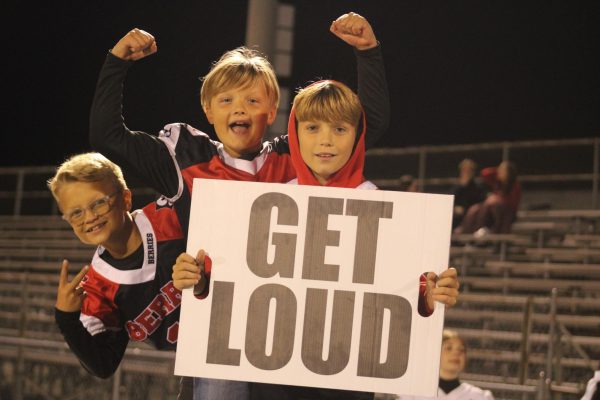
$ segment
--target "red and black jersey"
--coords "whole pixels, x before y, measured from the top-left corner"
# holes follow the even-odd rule
[[[142,211],[134,212],[133,216],[140,233],[143,245],[133,254],[125,259],[114,259],[102,246],[98,247],[83,283],[87,295],[83,303],[80,319],[90,334],[94,335],[104,331],[126,329],[131,340],[140,341],[149,340],[157,349],[174,348],[177,340],[177,332],[181,299],[181,292],[174,287],[171,277],[173,261],[184,249],[183,235],[180,230],[171,229],[164,231],[160,229],[160,214],[151,210],[155,206],[151,204]],[[153,224],[153,219],[158,222],[156,230]]]
[[[191,199],[193,178],[217,179],[262,182],[284,183],[295,177],[296,173],[293,167],[288,145],[287,136],[279,137],[272,141],[263,143],[263,147],[257,155],[250,160],[232,157],[223,150],[223,144],[212,140],[204,133],[186,124],[177,123],[168,125],[159,133],[159,139],[166,145],[176,166],[178,179],[176,194],[168,198],[163,197],[162,204],[174,204],[173,211],[177,213],[177,218],[183,231],[187,234]]]
[[[179,313],[182,293],[174,287],[171,277],[173,262],[179,254],[185,250],[185,243],[182,232],[177,225],[167,221],[173,215],[164,208],[158,210],[154,202],[132,214],[140,233],[143,244],[134,253],[123,259],[115,259],[100,245],[93,257],[90,267],[82,283],[87,294],[82,305],[81,313],[66,313],[56,310],[56,320],[69,346],[88,370],[95,375],[103,377],[110,376],[121,362],[128,340],[146,341],[158,349],[174,349],[177,341]]]

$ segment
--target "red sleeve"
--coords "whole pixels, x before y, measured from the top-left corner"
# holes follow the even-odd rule
[[[194,293],[195,297],[199,299],[203,299],[207,297],[209,293],[211,273],[212,269],[212,261],[208,255],[206,255],[204,265],[204,272],[202,273],[202,277],[201,282],[204,281],[204,284],[199,288],[194,287]]]
[[[93,335],[108,328],[112,328],[123,329],[123,323],[120,318],[118,308],[114,301],[119,285],[110,281],[96,272],[92,265],[82,282],[86,295],[83,301],[81,310],[82,318],[85,327]],[[89,316],[101,323],[102,327],[96,323],[88,324]]]
[[[498,182],[497,175],[497,167],[489,167],[482,169],[480,174],[482,179],[490,188],[494,189],[496,186]]]
[[[426,317],[430,316],[434,310],[429,308],[426,299],[426,292],[427,282],[426,273],[420,275],[419,282],[419,287],[418,308],[418,312],[420,316]]]

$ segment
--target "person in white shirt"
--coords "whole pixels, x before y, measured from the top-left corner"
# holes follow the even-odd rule
[[[440,375],[437,399],[458,400],[494,400],[492,393],[488,390],[484,390],[465,382],[460,382],[459,375],[466,367],[466,346],[464,340],[459,336],[457,332],[449,330],[443,330],[440,364]],[[389,400],[393,399],[408,400],[430,400],[435,398],[402,395],[398,396],[386,394],[376,394],[375,400]]]
[[[588,381],[587,385],[586,390],[581,400],[600,400],[600,370],[597,370],[592,378]]]

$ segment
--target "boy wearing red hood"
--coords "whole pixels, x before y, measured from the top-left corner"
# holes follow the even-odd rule
[[[365,148],[364,139],[366,131],[365,117],[358,96],[344,84],[330,80],[323,80],[312,84],[300,90],[294,100],[288,123],[288,132],[291,158],[298,177],[290,182],[305,185],[317,185],[350,188],[377,189],[375,185],[363,178]]]
[[[296,184],[366,189],[378,189],[373,183],[365,179],[363,175],[365,148],[366,119],[358,96],[344,84],[330,79],[314,83],[299,91],[294,100],[288,123],[288,130],[291,159],[298,177],[288,183]],[[282,399],[286,400],[323,399],[372,399],[374,393],[281,385],[253,383],[250,387],[250,399]],[[423,316],[432,315],[435,300],[450,306],[455,305],[458,294],[458,282],[456,269],[450,268],[438,276],[432,272],[422,275],[419,293],[419,313]]]
[[[289,144],[292,163],[297,173],[297,178],[289,182],[305,185],[309,185],[367,189],[378,189],[373,183],[365,179],[363,175],[365,151],[366,118],[357,95],[345,85],[337,81],[325,80],[314,83],[299,91],[294,100],[288,123]],[[422,278],[419,302],[419,313],[425,317],[433,312],[435,300],[451,306],[456,303],[459,285],[455,268],[449,268],[438,277],[435,273],[431,272]]]

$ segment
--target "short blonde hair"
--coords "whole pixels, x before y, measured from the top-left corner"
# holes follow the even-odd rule
[[[358,97],[348,86],[336,81],[327,80],[317,82],[299,90],[294,100],[293,104],[297,121],[316,120],[320,120],[328,122],[343,121],[358,127],[362,111],[362,107]]]
[[[478,167],[477,163],[471,159],[467,158],[465,158],[460,162],[458,166],[459,170],[461,170],[464,168],[470,168],[474,171],[476,171]]]
[[[462,344],[466,352],[466,344],[463,338],[459,335],[457,331],[452,330],[448,329],[444,329],[442,333],[442,343],[443,343],[450,339],[455,338],[459,340]]]
[[[249,87],[256,83],[263,83],[265,87],[267,94],[273,105],[277,107],[279,103],[280,94],[278,82],[273,67],[264,55],[255,50],[244,47],[239,47],[223,54],[219,60],[214,64],[208,74],[202,78],[202,84],[200,96],[201,104],[204,108],[208,107],[213,97],[219,93],[235,88],[244,88]]]
[[[128,190],[122,171],[118,166],[99,153],[93,152],[74,155],[68,159],[59,166],[56,173],[52,178],[48,180],[47,185],[55,199],[58,201],[58,194],[63,184],[77,182],[91,182],[110,181],[119,191]]]

